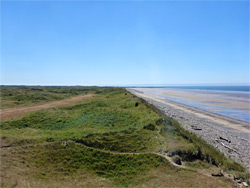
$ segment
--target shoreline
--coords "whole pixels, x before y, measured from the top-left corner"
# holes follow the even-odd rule
[[[236,121],[238,125],[238,123],[240,124],[244,124],[243,127],[247,126],[245,127],[248,128],[249,126],[249,122],[242,120],[234,118],[227,117],[220,114],[219,114],[212,112],[209,111],[204,109],[200,109],[197,107],[192,106],[180,103],[181,102],[177,102],[169,100],[168,101],[169,103],[178,104],[178,105],[186,107],[186,108],[195,109],[195,111],[203,111],[201,112],[209,116],[213,116],[217,117],[221,119],[225,119],[227,121],[231,123],[236,123]]]
[[[226,94],[224,93],[211,91],[203,91],[185,90],[179,89],[157,88],[132,88],[145,94],[151,96],[161,99],[178,103],[205,111],[216,114],[233,119],[240,120],[244,122],[250,123],[250,93],[241,94],[237,93],[233,93],[231,92]]]
[[[138,88],[133,89],[129,88],[126,88],[126,90],[140,98],[142,98],[156,107],[162,111],[168,116],[173,118],[178,121],[183,128],[189,131],[194,133],[212,145],[227,156],[246,167],[250,173],[250,130],[249,123],[239,120],[230,118],[220,115],[182,104],[165,99],[162,99],[156,96],[153,96],[137,90]]]

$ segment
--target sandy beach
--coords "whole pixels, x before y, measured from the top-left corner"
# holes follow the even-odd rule
[[[221,92],[212,93],[200,91],[195,91],[185,92],[173,89],[159,88],[128,88],[127,90],[139,97],[144,99],[161,110],[167,115],[175,119],[187,130],[194,133],[205,140],[227,156],[238,162],[244,166],[250,171],[250,127],[249,122],[238,119],[226,117],[218,113],[214,113],[208,110],[195,107],[187,104],[186,101],[191,101],[201,103],[210,103],[210,108],[222,107],[230,109],[248,114],[249,114],[249,98],[243,92],[240,96],[239,93],[219,93]],[[187,99],[182,101],[177,99]]]
[[[180,89],[158,88],[141,88],[137,91],[140,91],[155,98],[156,97],[160,99],[165,99],[168,101],[172,101],[178,103],[187,105],[199,109],[210,112],[227,117],[243,121],[250,123],[250,96],[249,92],[232,92],[214,91],[198,90]]]

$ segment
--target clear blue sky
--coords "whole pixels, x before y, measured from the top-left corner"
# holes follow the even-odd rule
[[[151,1],[73,1],[1,1],[1,84],[30,84],[53,85],[112,85],[155,84],[234,84],[250,82],[249,48],[249,1],[159,1],[155,2]]]

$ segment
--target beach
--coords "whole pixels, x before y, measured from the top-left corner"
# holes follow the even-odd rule
[[[249,115],[249,97],[247,93],[233,92],[224,92],[220,91],[214,92],[195,90],[183,90],[163,88],[127,88],[128,91],[137,96],[144,99],[155,106],[169,116],[175,119],[180,123],[182,127],[189,131],[194,133],[205,140],[227,156],[246,167],[250,172],[250,126],[248,121]]]

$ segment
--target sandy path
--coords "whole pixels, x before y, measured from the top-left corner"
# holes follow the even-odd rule
[[[199,117],[204,118],[216,123],[221,124],[228,127],[235,129],[242,132],[249,133],[250,133],[249,124],[247,123],[236,120],[233,120],[225,117],[200,110],[190,107],[172,102],[157,98],[157,97],[144,94],[136,92],[136,95],[163,103],[173,107],[173,108],[178,109],[185,112],[193,114]]]
[[[64,99],[62,100],[49,102],[44,104],[35,106],[27,107],[17,108],[2,110],[0,112],[0,118],[1,120],[5,120],[19,117],[25,114],[40,110],[54,107],[65,106],[73,104],[82,100],[85,100],[90,98],[94,95],[92,94],[86,94],[88,95],[84,95],[73,97],[68,99]]]
[[[168,161],[169,161],[171,165],[181,168],[189,169],[187,167],[183,165],[179,165],[174,162],[171,157],[167,156],[166,152],[165,154],[161,153],[153,152],[120,152],[105,150],[93,147],[89,147],[89,146],[86,145],[81,143],[77,143],[77,144],[82,145],[85,147],[92,149],[93,148],[96,150],[100,151],[101,152],[112,154],[127,155],[134,155],[149,154],[154,154],[164,158]],[[4,147],[7,148],[9,147]]]

